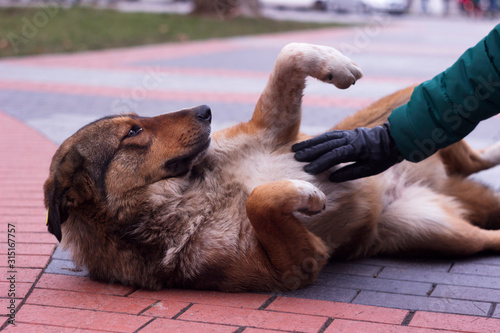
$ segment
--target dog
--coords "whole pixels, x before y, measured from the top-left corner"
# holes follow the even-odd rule
[[[279,291],[296,289],[313,282],[329,258],[356,258],[383,254],[412,255],[433,254],[463,256],[485,251],[500,251],[500,198],[492,190],[466,177],[471,174],[500,164],[500,144],[476,152],[462,140],[417,164],[403,161],[379,175],[343,183],[328,182],[329,171],[319,175],[306,174],[303,163],[296,161],[291,150],[293,144],[309,138],[300,132],[301,102],[306,77],[310,76],[344,90],[361,78],[362,72],[352,61],[333,48],[293,42],[282,49],[256,106],[251,120],[211,134],[211,109],[205,105],[149,118],[131,114],[106,117],[85,126],[64,142],[54,155],[44,187],[45,204],[48,211],[48,229],[71,253],[76,264],[87,268],[92,279],[156,290],[163,288],[190,288],[229,291]],[[362,126],[369,127],[383,124],[393,109],[408,101],[413,88],[407,88],[380,100],[342,121],[333,129],[351,129]]]

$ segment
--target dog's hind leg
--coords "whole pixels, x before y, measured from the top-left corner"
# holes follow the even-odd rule
[[[483,170],[485,170],[500,164],[500,143],[497,143],[484,149],[478,150],[473,149],[463,140],[462,140],[454,144],[439,151],[439,155],[444,164],[449,175],[459,175],[465,177]]]
[[[465,216],[468,221],[475,225],[485,229],[500,229],[500,199],[499,195],[485,185],[475,181],[456,176],[451,176],[444,182],[440,191],[454,198],[459,201],[461,205],[465,210]]]
[[[299,130],[301,115],[301,103],[306,76],[312,76],[324,82],[333,84],[340,89],[345,89],[355,83],[362,75],[361,70],[348,58],[335,49],[330,47],[298,43],[292,43],[283,48],[276,61],[268,82],[257,103],[252,119],[249,124],[257,128],[269,130],[273,138],[278,140],[275,144],[284,143],[296,139]]]
[[[445,255],[471,255],[485,250],[494,251],[500,251],[500,230],[487,230],[472,224],[468,218],[467,208],[452,197],[438,193],[425,186],[415,185],[405,189],[396,200],[386,207],[377,230],[374,246],[370,254],[384,253],[389,254],[402,253],[437,253]]]
[[[328,257],[328,250],[323,241],[308,230],[297,218],[295,214],[313,215],[322,212],[326,206],[326,197],[319,189],[307,182],[295,180],[281,180],[257,186],[247,200],[246,206],[247,214],[259,241],[266,253],[278,282],[278,289],[296,289],[314,281],[319,272],[326,262]]]

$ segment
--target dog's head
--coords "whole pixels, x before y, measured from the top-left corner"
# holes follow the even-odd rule
[[[60,242],[62,237],[61,226],[72,214],[78,215],[95,216],[106,214],[118,214],[117,210],[122,210],[127,206],[134,205],[131,201],[141,190],[149,185],[164,179],[179,177],[186,175],[200,155],[208,148],[210,141],[210,133],[211,111],[206,105],[150,118],[140,117],[136,115],[122,115],[103,118],[84,127],[64,142],[59,148],[53,158],[50,169],[50,174],[44,185],[45,204],[48,210],[48,229]]]

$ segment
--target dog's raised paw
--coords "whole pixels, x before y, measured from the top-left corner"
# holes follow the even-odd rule
[[[325,210],[327,201],[325,194],[319,189],[310,183],[305,181],[297,180],[290,180],[297,190],[297,199],[293,210],[298,212],[309,216],[313,215],[318,214]]]
[[[362,71],[353,61],[334,48],[325,46],[314,45],[313,47],[317,51],[319,68],[317,69],[317,73],[313,73],[313,76],[327,83],[331,83],[340,89],[345,89],[356,83],[356,81],[362,77]]]

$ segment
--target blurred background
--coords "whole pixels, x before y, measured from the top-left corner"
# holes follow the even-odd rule
[[[371,24],[374,16],[389,15],[396,19],[425,19],[429,18],[454,20],[462,18],[473,20],[498,20],[499,10],[498,0],[0,0],[0,57],[79,51],[177,41],[199,40],[208,38],[236,36],[326,27],[324,26]]]

